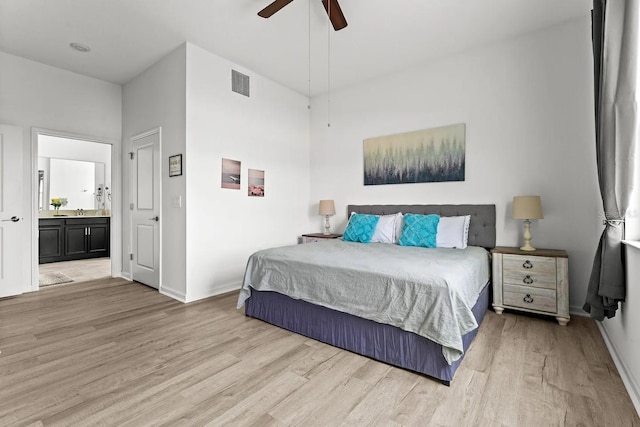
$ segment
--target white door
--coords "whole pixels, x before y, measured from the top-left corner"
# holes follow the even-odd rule
[[[21,294],[24,290],[30,268],[28,262],[30,256],[27,244],[31,234],[24,217],[25,196],[30,193],[24,191],[23,176],[23,160],[22,129],[18,127],[0,125],[0,283],[0,297]]]
[[[160,132],[158,130],[132,138],[132,179],[133,183],[132,196],[132,250],[133,254],[132,267],[132,279],[136,281],[158,289],[160,280],[159,268],[160,250],[160,232],[159,228],[160,214]]]

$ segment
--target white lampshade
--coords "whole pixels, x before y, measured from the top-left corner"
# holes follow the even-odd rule
[[[544,219],[540,196],[516,196],[513,198],[512,215],[512,219]]]
[[[335,215],[336,211],[335,212],[335,207],[334,200],[320,200],[319,205],[319,215]]]

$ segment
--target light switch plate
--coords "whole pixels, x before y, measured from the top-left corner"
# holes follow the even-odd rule
[[[175,196],[173,199],[173,207],[176,208],[181,208],[182,206],[182,198],[179,194],[179,196]]]

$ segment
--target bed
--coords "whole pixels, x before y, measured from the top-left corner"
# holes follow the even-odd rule
[[[442,216],[470,215],[468,249],[443,249],[407,248],[395,245],[350,243],[336,240],[260,251],[250,257],[237,307],[245,306],[245,314],[308,337],[396,366],[427,375],[449,385],[477,331],[490,302],[489,255],[487,249],[495,247],[495,205],[349,205],[347,211],[364,214],[387,215],[396,213],[435,214]],[[398,270],[392,281],[399,284],[401,291],[391,295],[391,300],[403,307],[408,301],[417,306],[425,319],[386,311],[387,303],[366,311],[345,297],[325,294],[355,288],[352,292],[371,293],[374,301],[378,300],[377,292],[389,281],[387,268]],[[414,284],[416,256],[437,257],[427,275],[440,266],[445,277],[448,270],[458,270],[463,273],[451,290],[442,290],[440,295],[424,295],[423,288]],[[345,285],[338,291],[325,291],[324,282],[340,281]],[[371,268],[369,257],[380,257],[380,251],[387,261]],[[433,301],[445,299],[445,309],[430,305]],[[332,263],[332,269],[325,266],[326,261]],[[434,281],[433,289],[441,286]],[[446,311],[456,312],[455,317]]]

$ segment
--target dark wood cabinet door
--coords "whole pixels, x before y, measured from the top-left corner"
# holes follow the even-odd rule
[[[82,255],[86,253],[87,226],[77,224],[71,225],[67,224],[65,228],[65,248],[64,255],[67,256]]]
[[[63,233],[64,227],[64,223],[61,219],[57,221],[53,220],[40,222],[39,231],[39,263],[45,263],[57,261],[61,257],[63,256],[63,247],[64,237]]]
[[[110,236],[109,229],[109,224],[94,224],[89,227],[89,233],[87,237],[87,252],[93,256],[109,256],[109,240]]]

